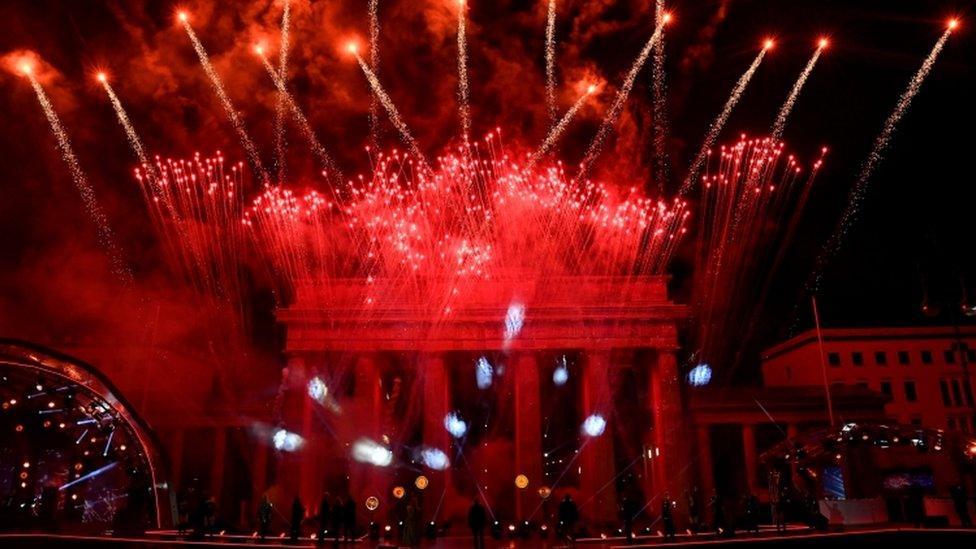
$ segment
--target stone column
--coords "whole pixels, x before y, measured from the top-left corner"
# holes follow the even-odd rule
[[[757,478],[756,474],[757,468],[757,460],[755,434],[755,427],[751,424],[742,424],[742,438],[743,442],[745,471],[748,491],[755,493],[757,486]]]
[[[355,392],[350,407],[343,412],[356,427],[357,433],[351,433],[350,440],[354,440],[359,437],[367,437],[382,444],[381,421],[381,392],[379,370],[377,363],[377,358],[374,354],[365,352],[358,355],[354,368]],[[387,477],[384,469],[369,465],[356,463],[350,459],[350,494],[358,506],[362,505],[366,497],[371,495],[382,496],[386,494],[382,480]]]
[[[706,424],[696,426],[696,439],[698,455],[697,463],[697,467],[699,474],[700,482],[698,494],[700,498],[698,502],[702,520],[707,520],[711,518],[707,516],[710,511],[708,503],[715,489],[713,464],[712,459],[710,429],[710,425]]]
[[[289,357],[282,378],[285,389],[282,395],[281,412],[281,425],[273,425],[267,439],[260,442],[264,444],[272,445],[271,435],[280,428],[304,437],[308,434],[304,427],[304,415],[309,412],[306,382],[306,367],[304,358],[298,355]],[[298,495],[307,506],[306,493],[302,492],[309,485],[306,481],[313,458],[310,454],[309,439],[298,452],[291,452],[272,450],[278,452],[276,482],[280,487],[274,503],[279,509],[289,509],[293,498]]]
[[[449,389],[449,381],[444,358],[441,354],[422,354],[419,359],[420,375],[423,389],[423,415],[422,436],[424,445],[442,450],[453,460],[454,455],[451,445],[451,439],[444,426],[444,419],[450,410]],[[442,497],[446,500],[450,497],[449,493],[451,480],[451,468],[441,472],[425,469],[425,474],[430,481],[423,498],[423,523],[439,520],[434,514]]]
[[[583,364],[582,416],[584,420],[594,414],[600,414],[607,422],[606,428],[601,436],[591,437],[581,434],[581,446],[579,464],[581,469],[580,484],[580,510],[582,515],[595,523],[614,523],[618,521],[616,494],[613,478],[615,473],[615,464],[613,444],[613,431],[611,423],[612,399],[608,374],[610,366],[610,352],[605,350],[587,352]]]
[[[542,453],[539,368],[536,355],[532,352],[525,352],[518,355],[514,373],[515,447],[515,475],[524,474],[529,480],[529,486],[524,489],[516,489],[516,518],[520,521],[528,519],[528,515],[534,510],[539,499],[537,489],[544,484],[542,469]]]
[[[688,463],[688,451],[681,404],[680,385],[677,361],[672,351],[662,350],[657,353],[657,363],[651,374],[652,396],[652,411],[654,426],[654,442],[657,451],[655,469],[655,480],[657,495],[663,495],[666,491],[674,501],[681,499],[687,488],[687,480],[693,470]],[[679,506],[676,519],[687,515],[686,506]],[[679,524],[684,523],[679,519]]]

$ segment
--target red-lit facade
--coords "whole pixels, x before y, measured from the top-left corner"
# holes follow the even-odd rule
[[[933,428],[973,432],[976,427],[976,409],[973,398],[972,368],[976,362],[976,329],[968,327],[917,327],[909,328],[822,329],[822,353],[816,331],[807,331],[762,352],[762,372],[766,387],[828,386],[833,390],[841,386],[860,386],[889,397],[884,411],[890,420]]]

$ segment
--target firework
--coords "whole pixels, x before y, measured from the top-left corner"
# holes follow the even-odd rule
[[[718,116],[712,123],[695,159],[689,168],[684,182],[679,192],[680,196],[690,191],[695,181],[720,133],[751,79],[764,58],[767,51],[773,47],[773,41],[767,39],[762,48],[747,70],[741,76]]]
[[[821,38],[818,42],[818,46],[794,84],[786,100],[779,110],[771,132],[771,137],[775,140],[780,139],[785,129],[787,119],[803,87],[825,48],[828,46],[829,42],[827,38]]]
[[[834,230],[821,251],[806,285],[807,291],[814,293],[818,289],[823,270],[829,260],[837,253],[846,235],[857,216],[866,191],[868,183],[874,171],[880,163],[899,122],[906,112],[951,34],[958,25],[958,21],[954,19],[948,22],[947,27],[919,68],[900,97],[893,111],[886,120],[874,143],[871,151],[862,167],[856,180],[849,193],[847,204]]]
[[[549,0],[548,3],[545,39],[545,61],[546,83],[546,101],[550,124],[557,124],[556,87],[555,60],[556,49],[555,42],[556,0]]]
[[[356,58],[374,93],[387,112],[389,118],[400,134],[402,139],[423,169],[429,169],[429,164],[410,130],[400,115],[395,105],[382,86],[378,78],[358,53],[358,49],[355,44],[349,44],[346,49]]]
[[[784,143],[770,138],[750,139],[744,137],[732,147],[721,147],[714,163],[714,172],[705,174],[702,179],[695,278],[694,282],[696,327],[695,343],[698,361],[710,362],[735,355],[732,351],[748,334],[742,330],[748,323],[750,312],[761,306],[765,285],[755,283],[765,275],[767,282],[781,259],[778,253],[789,241],[814,179],[822,163],[822,158],[816,161],[805,178],[796,158],[784,153]],[[771,227],[787,227],[786,230],[770,230]]]
[[[666,99],[665,43],[663,34],[655,45],[652,63],[652,95],[654,132],[653,137],[653,146],[655,166],[655,172],[654,177],[657,181],[659,190],[663,190],[668,177],[667,136],[668,128],[667,120]],[[664,0],[655,0],[655,17],[656,25],[661,25],[664,18],[667,14]]]
[[[114,272],[125,284],[132,281],[132,272],[124,260],[121,248],[117,243],[109,222],[75,154],[70,140],[58,116],[44,90],[36,78],[30,65],[23,65],[22,72],[28,79],[47,118],[60,150],[62,158],[67,166],[87,212],[96,227],[99,242],[107,254]]]
[[[459,5],[458,12],[457,53],[458,87],[458,110],[461,121],[463,139],[467,140],[470,136],[471,126],[469,98],[470,92],[468,79],[467,62],[466,15],[466,0],[458,0]]]
[[[368,13],[369,19],[370,66],[374,74],[378,74],[380,62],[380,36],[379,9],[379,0],[369,0]],[[380,105],[378,100],[374,95],[371,100],[369,120],[370,126],[370,136],[372,147],[378,149],[380,136],[379,111]]]
[[[286,90],[279,90],[275,110],[275,127],[274,125],[276,174],[279,183],[285,180],[285,156],[286,146],[284,121],[286,109]],[[281,23],[279,53],[277,77],[283,82],[287,82],[287,67],[290,44],[290,0],[285,0]]]
[[[596,86],[590,85],[586,90],[574,104],[551,130],[537,150],[530,159],[530,165],[534,165],[538,160],[549,152],[561,136],[580,109],[584,106],[587,99],[596,92]]]
[[[247,154],[256,172],[262,180],[268,181],[268,176],[261,160],[256,146],[248,134],[244,123],[227,94],[221,78],[212,65],[208,54],[189,23],[189,15],[185,12],[179,12],[177,16],[191,42],[200,62],[212,85]]]
[[[301,131],[308,141],[311,148],[320,161],[327,176],[334,182],[341,180],[342,174],[334,160],[322,144],[314,130],[309,123],[306,117],[291,95],[287,90],[285,81],[280,77],[264,54],[263,48],[259,46],[255,48],[255,52],[260,58],[264,67],[273,81],[278,91],[279,97],[287,106],[291,112]]]
[[[615,98],[613,103],[603,119],[596,135],[591,142],[583,159],[580,164],[578,179],[585,178],[602,149],[603,142],[608,135],[621,112],[638,74],[649,56],[653,47],[662,35],[664,26],[670,21],[670,17],[665,14],[649,39],[635,60]]]

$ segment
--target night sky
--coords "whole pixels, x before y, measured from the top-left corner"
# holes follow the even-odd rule
[[[686,1],[671,4],[676,21],[666,34],[670,176],[664,187],[674,190],[728,93],[767,35],[777,40],[718,141],[727,144],[739,134],[763,135],[821,34],[832,39],[801,96],[784,135],[790,151],[809,161],[824,144],[831,150],[803,216],[802,224],[763,314],[761,333],[746,346],[757,350],[812,324],[802,285],[845,204],[848,191],[898,97],[953,15],[963,19],[902,122],[871,183],[864,207],[850,235],[826,271],[819,297],[822,319],[827,326],[949,324],[965,292],[976,302],[976,260],[972,212],[976,204],[976,184],[970,164],[976,124],[975,15],[963,1]],[[232,159],[246,159],[181,27],[175,24],[173,2],[7,1],[0,6],[0,113],[0,175],[0,334],[52,344],[81,337],[106,342],[138,332],[129,306],[152,298],[194,309],[187,291],[166,267],[131,172],[136,163],[94,73],[105,69],[152,155],[182,157],[221,150]],[[367,168],[369,92],[359,68],[340,51],[347,40],[368,38],[366,1],[294,1],[290,86],[325,144],[351,176]],[[475,136],[499,125],[510,142],[536,143],[546,132],[543,57],[545,1],[471,1],[469,31],[472,110]],[[455,135],[455,13],[447,0],[379,1],[382,32],[379,76],[427,153],[436,152]],[[652,30],[653,1],[560,1],[557,55],[562,109],[576,98],[575,81],[597,77],[608,83],[599,100],[585,109],[564,140],[559,155],[569,163],[579,159],[625,71]],[[186,2],[193,24],[265,158],[270,164],[275,97],[273,86],[250,50],[256,42],[265,41],[275,57],[281,6],[279,0],[243,2]],[[79,157],[136,274],[136,283],[124,292],[115,281],[28,82],[12,70],[26,51],[39,55],[38,76],[61,115]],[[651,189],[650,63],[639,77],[616,133],[596,168],[598,178]],[[295,187],[320,187],[324,184],[299,132],[290,129],[288,172]],[[250,307],[257,345],[272,348],[269,298],[257,289]],[[166,334],[176,345],[192,328],[193,316],[173,312]],[[677,300],[688,297],[686,253],[676,261],[673,285]],[[926,289],[931,304],[945,304],[939,317],[924,316],[920,308]],[[385,124],[386,144],[396,146],[394,131]]]

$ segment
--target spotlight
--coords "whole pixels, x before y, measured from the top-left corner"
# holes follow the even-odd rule
[[[592,414],[585,419],[582,425],[582,430],[584,434],[590,437],[597,437],[603,434],[606,426],[606,420],[599,414]]]

